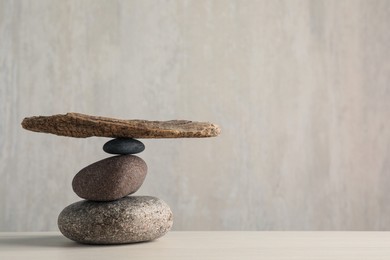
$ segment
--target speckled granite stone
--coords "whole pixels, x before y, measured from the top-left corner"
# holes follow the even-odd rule
[[[68,206],[61,212],[58,218],[58,226],[62,234],[68,238],[77,242],[89,244],[118,244],[139,242],[157,239],[165,234],[171,229],[173,222],[173,215],[168,205],[163,201],[157,198],[149,196],[129,196],[118,200],[110,202],[79,201]]]
[[[75,193],[82,198],[95,201],[110,201],[118,199],[135,192],[140,188],[145,178],[147,171],[147,164],[140,158],[133,155],[122,155],[107,158],[94,163],[84,168],[77,173],[72,182],[72,186]]]

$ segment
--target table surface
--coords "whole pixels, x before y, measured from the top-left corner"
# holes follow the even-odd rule
[[[151,242],[133,244],[109,246],[95,246],[78,244],[67,239],[57,232],[23,233],[0,233],[0,259],[44,259],[78,259],[89,260],[110,259],[114,260],[127,259],[156,259],[160,260],[169,259],[289,259],[340,259],[344,260],[353,259],[363,259],[367,260],[378,259],[390,260],[390,232],[254,232],[240,232],[220,231],[216,232],[171,232],[159,239]]]

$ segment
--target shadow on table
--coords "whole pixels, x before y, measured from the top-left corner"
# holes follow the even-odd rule
[[[129,244],[124,244],[102,245],[81,244],[70,240],[61,235],[44,235],[37,237],[38,236],[15,237],[8,237],[5,239],[0,239],[0,245],[12,247],[18,247],[22,246],[27,247],[48,247],[61,248],[68,247],[66,248],[95,247],[109,247],[120,246],[133,245],[151,243],[153,243],[157,240],[141,242]]]
[[[42,236],[38,236],[40,237],[35,236],[17,237],[8,237],[5,239],[0,239],[0,244],[2,245],[6,245],[11,247],[15,246],[16,247],[24,246],[25,247],[82,247],[83,245],[77,243],[67,239],[64,237],[60,235],[46,235]]]

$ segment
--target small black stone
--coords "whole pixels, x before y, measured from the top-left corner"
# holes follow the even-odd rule
[[[117,138],[111,140],[104,144],[103,149],[106,152],[110,154],[119,154],[123,155],[140,153],[140,152],[144,151],[145,147],[143,143],[135,139],[129,138]]]

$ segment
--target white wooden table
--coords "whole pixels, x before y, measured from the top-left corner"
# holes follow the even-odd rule
[[[353,259],[362,259],[366,260],[379,259],[390,260],[390,232],[171,232],[162,238],[151,242],[125,245],[107,246],[92,246],[78,244],[67,239],[57,232],[45,232],[41,233],[0,233],[0,260],[17,259],[48,259],[52,260],[59,259],[81,259],[86,260],[91,259],[95,260],[104,259],[114,260],[127,259],[156,259],[160,260],[169,259],[272,259],[340,259],[344,260]]]

